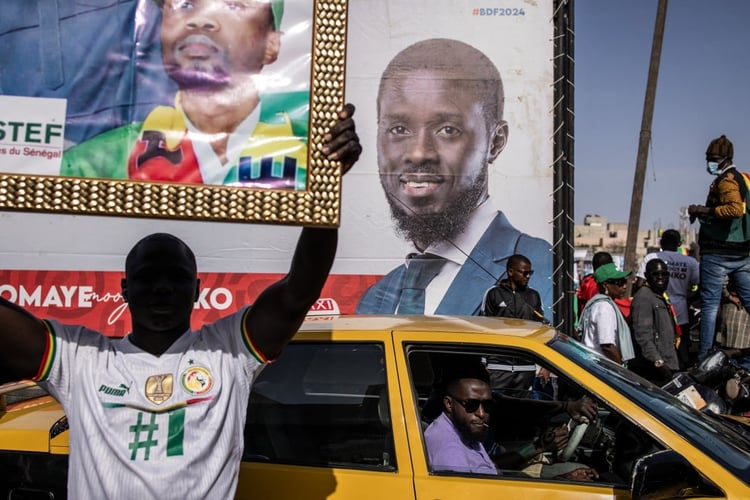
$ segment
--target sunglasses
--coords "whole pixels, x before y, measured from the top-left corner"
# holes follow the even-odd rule
[[[515,272],[517,272],[527,278],[533,275],[535,271],[531,270],[525,271],[521,271],[517,269],[513,268],[515,269],[511,269]]]
[[[473,413],[477,411],[481,405],[485,413],[491,413],[495,406],[495,401],[491,399],[482,400],[473,398],[464,400],[456,397],[452,395],[448,394],[452,399],[460,404],[464,408],[467,413]]]
[[[619,278],[621,279],[617,279],[607,280],[607,283],[612,284],[616,286],[625,286],[627,282],[627,278]]]

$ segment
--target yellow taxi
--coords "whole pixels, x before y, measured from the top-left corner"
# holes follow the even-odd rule
[[[562,499],[699,498],[750,498],[750,431],[737,420],[698,411],[563,334],[537,323],[498,318],[419,316],[350,316],[325,318],[310,317],[276,363],[269,365],[258,375],[249,400],[244,447],[237,498],[318,499],[437,499],[496,498]],[[532,441],[552,426],[569,425],[570,433],[566,449],[538,456],[528,463],[491,475],[439,470],[430,463],[423,432],[441,411],[441,373],[453,363],[469,358],[481,361],[489,371],[497,404],[491,415],[491,441],[506,450]],[[63,498],[67,435],[65,418],[56,402],[44,394],[14,402],[9,398],[30,388],[23,384],[0,389],[6,399],[0,418],[0,498]],[[562,409],[583,398],[593,399],[597,405],[597,418],[578,426]],[[568,464],[596,469],[598,477],[581,482],[543,472]]]

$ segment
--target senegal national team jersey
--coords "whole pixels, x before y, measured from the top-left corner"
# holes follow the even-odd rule
[[[131,499],[160,498],[232,498],[236,488],[243,445],[243,432],[250,388],[263,361],[243,331],[241,311],[195,331],[188,331],[160,356],[154,356],[133,345],[128,338],[112,339],[82,327],[71,327],[50,320],[47,353],[36,379],[60,401],[68,417],[70,433],[69,497],[82,499],[115,498]]]

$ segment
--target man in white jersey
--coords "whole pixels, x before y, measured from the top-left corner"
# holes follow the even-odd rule
[[[260,294],[254,304],[194,331],[190,328],[191,313],[199,294],[196,259],[191,249],[177,237],[161,232],[144,237],[132,248],[126,259],[122,293],[132,315],[132,332],[122,339],[114,339],[80,326],[64,325],[55,320],[39,320],[17,305],[0,298],[0,378],[27,378],[35,380],[60,401],[70,421],[69,498],[82,499],[122,498],[126,499],[203,498],[230,499],[235,494],[242,451],[246,407],[252,383],[261,366],[279,356],[319,296],[333,262],[337,244],[337,229],[303,228],[288,274]],[[341,160],[345,173],[362,152],[352,118],[354,108],[347,104],[327,137],[323,151],[331,160]]]

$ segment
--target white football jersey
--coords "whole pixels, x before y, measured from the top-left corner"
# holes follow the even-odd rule
[[[242,326],[243,310],[195,331],[188,331],[159,357],[143,351],[131,343],[129,338],[113,339],[80,326],[68,326],[49,320],[48,349],[37,379],[62,405],[67,415],[70,427],[69,498],[156,498],[161,499],[232,498],[236,489],[243,446],[243,433],[250,387],[263,362]]]

